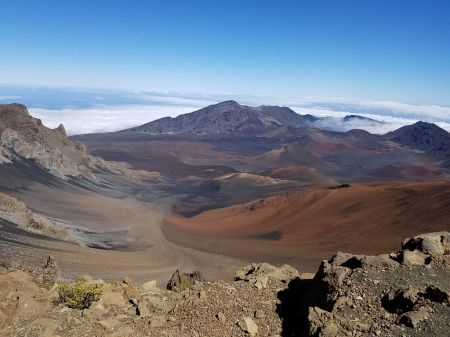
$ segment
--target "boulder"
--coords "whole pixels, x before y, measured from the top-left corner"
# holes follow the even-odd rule
[[[357,321],[350,321],[346,318],[338,316],[317,307],[310,307],[308,313],[309,335],[312,336],[325,337],[348,336],[354,336],[358,332],[367,332],[370,328],[369,324]]]
[[[195,271],[189,274],[190,273],[182,273],[177,269],[173,275],[172,276],[167,285],[167,289],[170,290],[182,290],[186,289],[194,284],[195,281],[204,282],[206,281],[202,275],[200,271]]]
[[[324,260],[321,265],[318,271],[313,280],[314,286],[314,290],[310,292],[315,299],[312,300],[312,304],[331,311],[334,304],[338,297],[339,291],[347,274],[347,267],[336,267]]]
[[[424,294],[423,294],[425,298],[433,302],[443,303],[448,304],[450,304],[450,292],[443,291],[437,287],[433,286],[429,286],[431,287],[427,287],[427,288]]]
[[[417,250],[430,255],[442,255],[446,250],[449,251],[450,249],[450,233],[446,232],[438,232],[434,233],[423,234],[407,239],[402,242],[402,250],[410,250],[412,251]]]
[[[381,254],[383,255],[375,256],[365,256],[361,258],[361,262],[362,268],[373,269],[394,269],[398,267],[399,263],[393,260],[389,257],[389,254]]]
[[[412,328],[416,328],[418,327],[420,322],[429,318],[430,314],[428,308],[423,307],[416,311],[411,311],[407,312],[400,316],[399,320],[399,324],[403,324],[407,326]]]
[[[395,261],[390,258],[389,254],[384,254],[377,256],[353,255],[345,253],[337,252],[332,258],[329,262],[331,266],[336,267],[340,266],[349,268],[353,270],[358,268],[379,269],[394,269],[398,267],[399,263]]]
[[[400,314],[404,312],[412,310],[418,298],[418,294],[419,290],[415,288],[412,288],[404,286],[399,286],[392,289],[388,294],[383,297],[382,302],[383,305],[386,310],[392,313]]]
[[[405,250],[400,253],[400,259],[401,263],[409,267],[420,265],[425,265],[425,260],[430,256],[418,250],[411,251],[409,250]]]

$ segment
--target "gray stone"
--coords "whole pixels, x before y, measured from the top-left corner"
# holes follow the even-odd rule
[[[166,321],[164,316],[155,316],[151,318],[150,326],[151,328],[155,328],[163,326],[165,322]]]
[[[263,310],[257,310],[255,313],[255,318],[260,319],[261,319],[265,318],[265,314]]]
[[[92,282],[94,279],[89,275],[83,275],[79,277],[78,276],[77,282],[88,283],[88,282]]]
[[[412,250],[410,251],[418,250],[426,254],[435,255],[442,255],[445,251],[450,249],[450,233],[446,232],[437,232],[431,233],[423,234],[407,239],[402,242],[402,249],[405,250]]]
[[[200,291],[200,293],[198,295],[198,299],[200,302],[205,301],[207,300],[207,296],[205,291]]]
[[[131,278],[130,277],[126,277],[123,279],[123,283],[127,284],[127,285],[132,287],[133,286],[133,282]]]
[[[381,254],[383,255],[375,256],[365,256],[361,258],[361,262],[362,268],[368,268],[389,269],[394,269],[398,267],[399,263],[393,260],[389,257],[389,254]]]
[[[124,298],[120,293],[116,292],[105,292],[101,297],[99,301],[99,303],[109,305],[126,306],[126,302]]]
[[[399,324],[403,324],[407,326],[412,328],[416,328],[418,327],[420,322],[427,319],[430,315],[429,311],[425,308],[421,308],[417,311],[410,311],[403,314],[399,319]]]
[[[425,254],[420,251],[416,250],[412,251],[408,250],[405,250],[401,252],[401,260],[402,264],[403,264],[410,267],[418,265],[424,265],[426,259],[429,255]]]
[[[120,337],[124,336],[128,337],[133,334],[133,329],[129,326],[125,326],[127,327],[121,327],[115,332],[110,336],[113,337]]]
[[[159,290],[157,287],[157,281],[155,280],[144,283],[139,288],[139,289],[147,292],[155,292]]]
[[[221,312],[217,314],[217,317],[219,321],[224,322],[226,321],[226,319],[225,315]]]
[[[107,330],[111,330],[115,328],[119,323],[120,325],[120,321],[119,321],[115,319],[105,319],[107,320],[102,320],[97,323],[102,327]]]
[[[245,317],[238,322],[238,325],[241,329],[243,331],[249,334],[251,335],[249,336],[255,336],[258,332],[258,327],[254,321],[249,317]]]

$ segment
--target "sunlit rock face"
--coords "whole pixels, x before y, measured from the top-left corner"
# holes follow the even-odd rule
[[[144,172],[131,171],[113,163],[106,162],[100,158],[89,155],[84,144],[79,141],[72,142],[67,136],[64,126],[60,124],[57,128],[51,129],[44,126],[41,120],[30,116],[27,109],[23,104],[15,104],[0,105],[0,131],[1,135],[0,156],[0,164],[10,164],[14,162],[20,162],[22,158],[33,159],[38,165],[52,174],[62,179],[66,179],[70,176],[87,178],[91,180],[97,180],[92,170],[98,168],[133,179],[139,179],[148,174]]]

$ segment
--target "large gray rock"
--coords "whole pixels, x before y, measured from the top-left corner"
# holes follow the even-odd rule
[[[332,258],[329,262],[332,266],[337,267],[346,267],[352,269],[362,268],[377,269],[394,269],[398,267],[399,263],[391,259],[388,254],[384,254],[377,256],[355,255],[349,254],[347,253],[337,252]]]
[[[450,233],[446,232],[438,232],[432,233],[423,234],[407,239],[402,242],[402,250],[410,250],[412,251],[417,250],[422,252],[426,254],[435,255],[442,255],[446,251],[450,251]]]

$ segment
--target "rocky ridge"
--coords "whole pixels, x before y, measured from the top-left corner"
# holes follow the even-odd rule
[[[67,236],[67,230],[59,228],[53,220],[40,214],[35,213],[28,209],[24,203],[13,197],[8,196],[0,192],[0,218],[5,219],[13,223],[26,230],[42,234],[60,238]]]
[[[426,156],[430,157],[434,161],[438,163],[443,168],[450,168],[450,133],[435,124],[420,121],[414,124],[402,127],[386,135],[393,141],[404,146],[422,151],[424,151]]]
[[[286,126],[297,126],[316,127],[315,123],[328,120],[325,118],[320,118],[308,114],[304,115],[299,114],[287,107],[271,106],[249,107],[231,100],[208,106],[193,112],[180,115],[174,118],[170,117],[165,117],[145,124],[140,126],[121,131],[124,132],[141,132],[155,134],[181,134],[185,133],[198,134],[233,134],[237,135],[252,134],[265,134],[275,130],[279,130],[286,133]],[[343,123],[351,122],[355,119],[362,120],[368,120],[374,123],[381,123],[361,116],[350,115],[343,119]]]
[[[40,119],[36,119],[29,115],[27,108],[22,104],[12,104],[0,105],[0,132],[1,136],[0,155],[0,164],[22,163],[21,158],[32,159],[41,167],[57,177],[65,180],[69,177],[83,177],[93,181],[97,180],[94,174],[95,171],[105,171],[116,175],[120,175],[127,179],[136,180],[152,176],[149,172],[129,170],[115,163],[107,162],[100,158],[88,154],[85,145],[79,141],[72,142],[67,136],[64,126],[60,125],[55,129],[46,128]]]
[[[128,277],[119,282],[96,280],[87,275],[79,277],[77,281],[63,285],[57,283],[60,275],[55,261],[51,257],[42,269],[16,261],[3,264],[0,280],[0,335],[5,336],[252,336],[442,336],[449,334],[450,300],[450,232],[423,234],[404,240],[401,251],[377,256],[353,255],[339,252],[329,260],[323,262],[316,274],[301,274],[287,265],[277,268],[267,264],[253,264],[238,270],[232,283],[220,281],[206,282],[199,273],[184,274],[177,271],[169,283],[182,282],[170,290],[158,288],[155,280],[138,286]],[[100,295],[83,307],[75,309],[73,303],[64,298],[66,289],[76,289],[82,293],[96,290]]]

